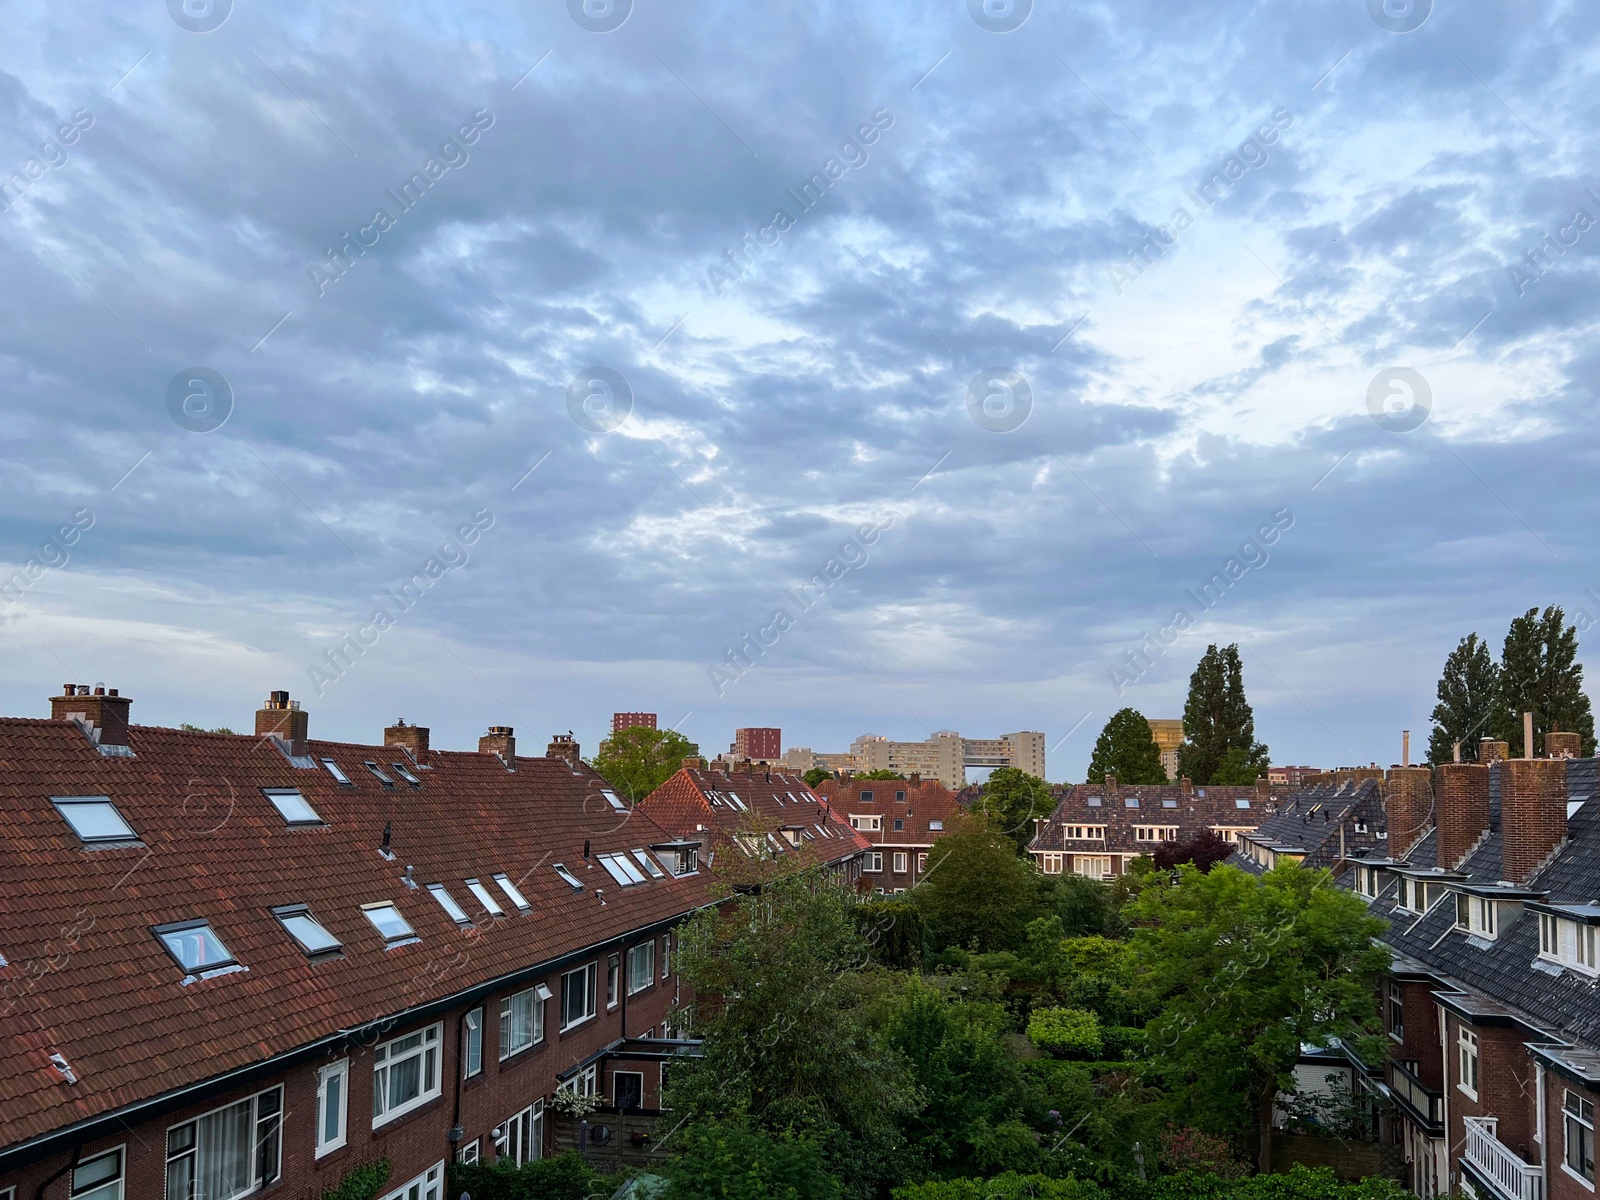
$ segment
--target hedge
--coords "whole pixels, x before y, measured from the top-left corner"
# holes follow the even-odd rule
[[[1327,1168],[1310,1169],[1297,1164],[1290,1172],[1231,1180],[1214,1175],[1178,1174],[1106,1187],[1091,1181],[1009,1173],[990,1179],[967,1179],[932,1182],[895,1188],[893,1200],[1414,1200],[1411,1194],[1390,1180],[1374,1177],[1354,1183],[1340,1183]]]

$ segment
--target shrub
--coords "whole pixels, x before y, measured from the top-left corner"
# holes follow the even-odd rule
[[[738,1122],[708,1122],[685,1130],[681,1154],[670,1168],[667,1200],[839,1200],[840,1185],[825,1169],[821,1153],[811,1140],[773,1135]]]
[[[322,1200],[372,1200],[389,1177],[391,1168],[388,1159],[381,1159],[352,1168],[345,1173],[336,1188],[323,1192]]]
[[[1096,1058],[1100,1056],[1103,1046],[1103,1038],[1098,1017],[1094,1012],[1083,1009],[1059,1007],[1036,1008],[1028,1023],[1027,1036],[1038,1048],[1058,1057]]]
[[[574,1150],[563,1154],[518,1166],[504,1159],[493,1163],[452,1164],[449,1169],[450,1195],[470,1192],[474,1200],[584,1200],[592,1194],[610,1195],[614,1185],[610,1177],[595,1171]]]

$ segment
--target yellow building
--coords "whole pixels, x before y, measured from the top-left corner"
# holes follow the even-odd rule
[[[1169,781],[1178,781],[1177,751],[1185,736],[1181,719],[1157,719],[1147,718],[1152,737],[1160,751],[1160,761]]]

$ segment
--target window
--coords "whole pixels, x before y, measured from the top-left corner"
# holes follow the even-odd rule
[[[602,796],[613,811],[626,811],[627,806],[617,795],[613,790],[603,788],[601,791]]]
[[[1155,842],[1176,841],[1178,837],[1178,827],[1172,826],[1157,826],[1139,825],[1134,827],[1136,842]]]
[[[607,970],[607,1009],[615,1008],[619,1000],[620,972],[620,954],[611,954],[608,959]]]
[[[499,873],[492,877],[501,890],[516,908],[524,912],[528,911],[531,907],[530,903],[505,874]]]
[[[511,1118],[498,1130],[497,1143],[499,1157],[519,1165],[542,1158],[543,1127],[543,1113],[544,1101],[540,1099]]]
[[[556,1091],[574,1092],[580,1095],[598,1095],[598,1065],[590,1065],[557,1085]]]
[[[548,988],[541,984],[505,998],[501,1001],[499,1060],[503,1061],[543,1040],[544,1036],[544,1002],[550,995]]]
[[[505,916],[505,911],[499,902],[478,879],[469,879],[464,882],[471,893],[475,896],[490,915],[497,918]]]
[[[321,762],[323,766],[341,787],[354,787],[353,782],[332,758],[322,758]]]
[[[561,1016],[561,1028],[565,1030],[593,1017],[596,1012],[596,998],[597,964],[591,963],[585,966],[566,973],[562,977]]]
[[[893,827],[894,831],[903,831],[905,827],[903,818],[893,818]]]
[[[475,1164],[481,1161],[481,1139],[475,1139],[459,1147],[456,1153],[456,1162],[463,1164]]]
[[[1597,965],[1597,929],[1593,926],[1559,918],[1542,912],[1539,916],[1540,928],[1540,956],[1573,968],[1585,974],[1596,974],[1600,969]]]
[[[881,852],[869,852],[862,855],[863,863],[862,870],[866,872],[879,873],[883,871],[883,856]]]
[[[620,1109],[643,1109],[644,1077],[643,1072],[617,1071],[612,1074],[614,1106]]]
[[[483,1039],[484,1009],[480,1007],[467,1012],[463,1025],[463,1043],[462,1048],[463,1078],[471,1078],[481,1073],[483,1068]]]
[[[659,865],[642,849],[634,849],[632,852],[633,856],[651,878],[656,879],[665,878],[665,873]]]
[[[442,1025],[437,1023],[424,1029],[379,1045],[374,1051],[374,1082],[373,1127],[385,1124],[417,1108],[442,1093],[442,1085],[439,1067],[439,1044]]]
[[[204,919],[157,927],[154,931],[158,938],[180,966],[190,973],[200,974],[226,967],[236,965],[236,961]]]
[[[904,802],[906,798],[906,792],[903,790],[897,790],[895,794],[895,798],[897,802]]]
[[[669,932],[661,936],[661,978],[664,980],[670,977],[670,963],[672,936]]]
[[[322,825],[322,820],[298,789],[267,788],[262,791],[289,826]]]
[[[1170,798],[1163,798],[1161,803],[1163,808],[1174,809],[1177,807],[1177,800]]]
[[[1496,906],[1493,898],[1472,896],[1459,891],[1456,896],[1456,926],[1476,935],[1493,940],[1496,936]],[[1413,885],[1419,895],[1422,889],[1422,885],[1419,881]]]
[[[1086,802],[1088,807],[1101,807],[1103,802],[1101,796],[1089,796]]]
[[[122,817],[113,803],[106,796],[78,798],[52,798],[53,804],[82,842],[90,844],[137,840],[137,835]]]
[[[234,1200],[279,1178],[282,1110],[282,1088],[274,1088],[171,1128],[167,1131],[166,1200],[190,1200],[191,1196],[211,1200]]]
[[[1478,1099],[1479,1073],[1479,1045],[1477,1033],[1467,1029],[1461,1029],[1458,1044],[1459,1060],[1459,1077],[1458,1086],[1474,1099]]]
[[[417,940],[412,928],[391,902],[380,902],[361,906],[362,910],[374,927],[385,938],[387,945],[396,945],[411,941]]]
[[[866,802],[872,802],[874,799],[874,791],[870,789],[861,791],[860,796],[861,801]]]
[[[653,984],[655,963],[655,941],[648,941],[630,948],[628,952],[628,994],[632,995],[645,989]]]
[[[1074,873],[1093,879],[1106,879],[1111,877],[1111,856],[1104,856],[1074,855]]]
[[[582,890],[583,884],[561,863],[554,863],[553,868],[561,878],[575,890]]]
[[[397,1190],[387,1195],[383,1200],[441,1200],[444,1170],[444,1164],[442,1160]]]
[[[1592,1102],[1567,1088],[1564,1092],[1563,1112],[1564,1116],[1564,1162],[1567,1168],[1589,1182],[1594,1182],[1594,1108]]]
[[[936,832],[943,831],[943,824],[942,819],[929,820],[929,829]]]
[[[465,925],[470,924],[470,918],[463,908],[458,904],[443,885],[438,883],[427,884],[427,889],[434,897],[452,920],[459,925]]]
[[[1240,798],[1235,800],[1235,808],[1241,810],[1249,810],[1251,807],[1251,801],[1246,798]],[[1203,796],[1205,794],[1203,790],[1199,794]]]
[[[414,788],[419,788],[423,785],[421,779],[408,769],[403,763],[394,762],[389,765],[395,774]]]
[[[272,910],[275,916],[308,956],[314,957],[335,952],[341,948],[341,943],[318,921],[313,917],[305,905],[279,907]]]
[[[1378,872],[1376,868],[1370,867],[1360,867],[1357,871],[1357,891],[1363,896],[1369,899],[1375,898],[1378,892]]]
[[[124,1160],[124,1149],[118,1148],[80,1163],[72,1169],[70,1194],[71,1200],[123,1200]]]
[[[1105,825],[1071,825],[1064,827],[1064,837],[1068,840],[1082,840],[1105,841]]]
[[[317,1073],[317,1123],[315,1153],[319,1157],[346,1144],[347,1107],[349,1060],[345,1059],[319,1069]]]
[[[1062,874],[1064,859],[1064,855],[1059,853],[1046,853],[1041,855],[1041,866],[1044,873],[1049,874]]]
[[[659,856],[665,851],[674,857],[670,858],[663,857],[663,861],[675,876],[681,876],[698,872],[698,844],[694,845],[669,845],[652,847]]]
[[[916,869],[919,874],[925,872],[927,863],[927,853],[921,852],[916,855]]]
[[[1140,808],[1139,798],[1133,796],[1124,797],[1124,806],[1127,808]]]
[[[905,873],[909,868],[909,856],[907,852],[895,852],[892,856],[892,870],[897,873]]]
[[[882,816],[875,814],[852,814],[849,818],[851,826],[858,831],[871,832],[879,832],[882,828]]]
[[[362,763],[370,773],[387,789],[392,789],[394,785],[393,779],[382,771],[375,761],[367,760]]]
[[[1387,989],[1388,1028],[1391,1036],[1397,1041],[1404,1041],[1404,997],[1403,990],[1399,984],[1390,982]]]
[[[599,854],[596,859],[620,887],[628,887],[646,882],[646,877],[626,854],[615,853]]]

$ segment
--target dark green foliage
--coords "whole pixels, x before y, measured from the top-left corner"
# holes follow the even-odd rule
[[[1499,685],[1499,668],[1485,642],[1472,632],[1447,657],[1437,688],[1437,702],[1431,716],[1433,723],[1428,750],[1429,761],[1435,764],[1453,761],[1455,743],[1460,741],[1462,762],[1476,762],[1479,739],[1493,734]]]
[[[451,1164],[448,1170],[449,1195],[456,1196],[469,1191],[474,1200],[584,1200],[593,1195],[609,1195],[617,1184],[611,1177],[593,1170],[576,1151],[520,1165],[504,1160],[491,1163]]]
[[[642,800],[680,769],[684,758],[697,755],[698,747],[675,730],[633,726],[613,734],[602,742],[593,760],[594,769],[618,791],[632,802]]]
[[[1578,646],[1576,627],[1566,624],[1563,609],[1553,605],[1540,613],[1536,607],[1512,621],[1506,637],[1500,665],[1496,736],[1509,743],[1512,757],[1523,757],[1522,713],[1532,711],[1536,739],[1545,732],[1557,730],[1582,734],[1582,755],[1595,754],[1594,723],[1589,699],[1583,690],[1583,666],[1576,661]],[[1537,740],[1533,751],[1542,749]]]
[[[1212,643],[1192,674],[1183,717],[1185,739],[1178,749],[1178,771],[1198,785],[1221,784],[1218,773],[1223,770],[1229,782],[1250,783],[1267,771],[1268,747],[1254,741],[1253,712],[1245,696],[1238,645],[1230,645],[1220,650]],[[1240,752],[1229,759],[1229,751]]]
[[[1130,706],[1113,714],[1102,730],[1095,744],[1087,774],[1087,782],[1101,783],[1109,772],[1122,784],[1159,784],[1169,782],[1160,760],[1160,750],[1152,736],[1149,724],[1145,717]]]
[[[1017,768],[1003,767],[992,771],[972,809],[989,817],[996,827],[1012,841],[1018,854],[1024,854],[1034,835],[1034,819],[1049,817],[1054,810],[1054,799],[1046,782]]]
[[[840,1200],[840,1184],[829,1175],[818,1147],[811,1140],[785,1135],[775,1135],[736,1121],[717,1121],[690,1126],[680,1135],[682,1151],[670,1168],[666,1200]]]
[[[1012,1172],[990,1179],[960,1179],[896,1187],[893,1200],[1410,1200],[1411,1194],[1392,1181],[1375,1177],[1352,1183],[1340,1183],[1329,1170],[1296,1166],[1287,1174],[1228,1179],[1212,1174],[1180,1174],[1161,1176],[1145,1182],[1127,1179],[1110,1189],[1086,1180],[1027,1176]]]
[[[381,1159],[352,1168],[342,1176],[337,1187],[323,1193],[321,1200],[372,1200],[389,1178],[391,1167],[388,1159]]]
[[[887,969],[915,972],[921,968],[925,931],[921,913],[906,895],[865,900],[855,907],[859,930],[868,947],[872,962]]]
[[[1027,921],[1034,916],[1040,893],[1039,876],[1032,863],[1018,857],[1013,843],[982,816],[960,813],[947,822],[946,831],[929,852],[928,869],[918,887],[910,892],[928,927],[929,936],[937,945],[962,947],[985,951],[1013,948],[1020,943]]]
[[[904,780],[905,776],[900,772],[888,769],[876,769],[866,773],[856,775],[852,778],[865,781],[885,781]]]
[[[814,767],[804,773],[802,777],[809,787],[817,788],[825,781],[835,777],[834,772],[818,767]]]

